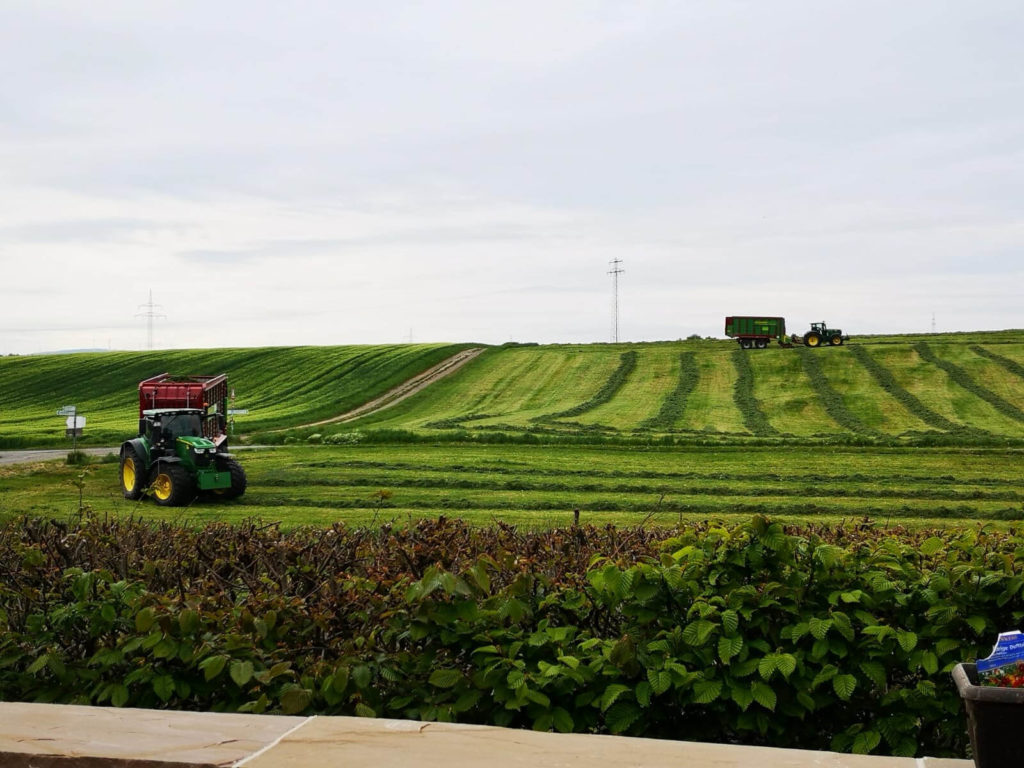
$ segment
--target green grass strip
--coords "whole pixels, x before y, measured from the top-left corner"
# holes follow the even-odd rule
[[[1024,367],[1015,361],[993,352],[978,345],[970,345],[970,349],[977,354],[990,360],[996,363],[1020,378],[1024,380]]]
[[[687,399],[697,385],[699,378],[699,372],[696,362],[696,356],[694,352],[686,352],[681,355],[679,377],[676,387],[666,398],[655,416],[642,422],[641,426],[657,429],[668,429],[674,426],[684,411]]]
[[[575,481],[581,478],[596,479],[670,481],[700,480],[706,482],[733,480],[737,476],[732,466],[712,471],[660,471],[652,469],[598,469],[591,466],[582,471],[576,469],[576,463],[570,468],[544,467],[527,463],[511,465],[492,464],[430,463],[391,461],[340,460],[329,459],[293,463],[296,471],[332,470],[326,476],[337,479],[342,472],[358,470],[375,470],[394,473],[407,472],[447,477],[480,474],[517,477],[527,475],[531,478],[572,476]],[[1001,477],[945,474],[878,471],[872,463],[870,470],[839,473],[815,470],[815,483],[829,487],[831,495],[845,494],[839,486],[862,484],[901,484],[909,486],[923,485],[931,489],[938,485],[960,485],[979,489],[1005,487],[1016,493],[1020,485],[1016,474]],[[772,472],[759,467],[757,474],[758,488],[767,483],[794,483],[792,472]],[[774,448],[771,455],[801,464],[804,459],[794,456],[794,450]],[[756,456],[757,449],[733,452],[740,457]],[[272,485],[271,479],[278,476],[276,472],[258,480]],[[377,485],[386,486],[388,482],[374,480]],[[323,484],[323,480],[318,478],[315,484]]]
[[[635,350],[630,350],[620,355],[620,364],[597,393],[587,400],[569,409],[557,413],[535,418],[534,421],[543,422],[578,416],[612,400],[617,392],[621,389],[636,366],[637,354]]]
[[[431,491],[473,490],[494,492],[521,491],[540,493],[596,493],[648,497],[663,494],[678,496],[799,497],[804,498],[814,496],[814,492],[803,485],[782,485],[777,481],[753,487],[735,483],[669,483],[633,482],[606,483],[586,481],[580,482],[574,477],[566,482],[564,474],[549,480],[530,478],[477,478],[465,475],[424,477],[399,476],[382,472],[378,474],[348,475],[337,477],[267,477],[260,480],[260,489],[273,488],[320,489],[329,488],[381,488],[426,489]],[[929,484],[925,487],[833,487],[828,490],[828,496],[846,499],[930,499],[964,501],[1024,501],[1024,494],[1017,488],[971,489],[937,488]],[[531,499],[521,498],[523,504],[531,503]],[[650,503],[645,497],[641,503]]]
[[[1018,521],[1023,517],[1019,506],[979,507],[966,503],[935,504],[935,500],[925,499],[918,507],[906,503],[892,504],[882,499],[846,499],[840,504],[834,499],[758,499],[750,501],[730,496],[726,500],[708,502],[689,499],[662,499],[655,508],[662,513],[701,513],[711,516],[724,514],[813,516],[818,515],[860,517],[896,516],[902,519],[923,519],[942,518],[955,520],[974,519]],[[439,499],[422,498],[403,500],[400,506],[386,501],[380,508],[381,517],[386,519],[391,510],[413,510],[430,517],[453,514],[460,517],[483,513],[495,514],[505,512],[565,513],[568,509],[579,508],[587,512],[652,513],[651,500],[625,500],[610,498],[582,499],[577,495],[561,498],[543,498],[528,500],[489,497],[485,504],[478,499],[453,497]],[[258,503],[271,515],[274,508],[318,510],[365,510],[376,506],[372,500],[335,497],[317,499],[309,498],[294,498],[293,494],[263,493]]]
[[[869,372],[886,392],[896,399],[913,414],[934,428],[949,432],[960,432],[967,431],[965,427],[955,424],[926,406],[915,396],[898,383],[891,372],[868,353],[863,347],[851,346],[850,351]]]
[[[732,354],[732,359],[738,375],[734,385],[734,401],[743,418],[746,428],[755,435],[762,436],[772,436],[778,434],[777,430],[771,425],[762,410],[754,394],[754,380],[753,371],[748,358],[749,353],[741,348],[737,348]]]
[[[913,346],[922,359],[943,369],[954,382],[990,404],[1002,413],[1024,424],[1024,411],[977,382],[961,367],[949,361],[939,358],[934,353],[926,342],[922,341]]]
[[[831,386],[823,370],[818,352],[801,346],[798,350],[804,370],[830,417],[841,426],[855,433],[877,437],[880,433],[868,427],[849,411],[838,392]]]

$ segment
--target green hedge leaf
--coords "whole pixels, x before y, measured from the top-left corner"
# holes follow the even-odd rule
[[[254,670],[253,664],[248,661],[235,660],[230,663],[229,674],[237,686],[243,687],[252,679]]]
[[[853,675],[847,674],[839,674],[832,678],[833,688],[838,696],[844,700],[849,700],[853,693],[857,684],[857,680]]]
[[[429,678],[429,683],[434,686],[440,688],[451,688],[458,684],[463,677],[459,671],[452,669],[439,669],[432,672]]]

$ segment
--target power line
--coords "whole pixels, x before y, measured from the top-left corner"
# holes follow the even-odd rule
[[[613,268],[607,273],[613,275],[613,341],[619,343],[619,302],[618,295],[619,275],[625,272],[620,267],[621,259],[616,258],[608,262]]]
[[[147,320],[147,349],[153,350],[153,320],[157,318],[166,318],[166,315],[155,312],[155,309],[162,308],[162,305],[153,303],[152,289],[149,290],[149,301],[145,304],[137,305],[141,309],[145,309],[145,312],[136,313],[134,317],[145,317]]]

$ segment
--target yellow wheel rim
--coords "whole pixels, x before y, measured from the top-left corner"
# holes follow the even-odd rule
[[[136,470],[134,462],[132,458],[126,458],[122,467],[122,478],[124,490],[125,489],[130,491],[134,489],[136,480]]]
[[[816,336],[812,336],[807,339],[807,346],[813,347],[818,345],[819,341]]]
[[[171,478],[165,473],[160,473],[154,480],[152,485],[155,496],[161,500],[165,500],[169,498],[171,494],[172,485]]]

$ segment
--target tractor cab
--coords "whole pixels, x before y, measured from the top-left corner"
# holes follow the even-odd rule
[[[173,446],[178,437],[203,437],[202,423],[203,413],[200,409],[152,409],[145,410],[139,424],[139,436],[145,436],[150,445]]]

